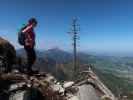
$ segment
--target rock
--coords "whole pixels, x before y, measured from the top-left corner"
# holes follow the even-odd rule
[[[1,87],[3,87],[0,92],[3,93],[5,92],[6,89],[7,93],[9,93],[9,99],[6,100],[65,100],[66,100],[64,96],[64,90],[62,86],[57,84],[54,84],[53,81],[48,80],[52,78],[51,77],[53,77],[52,79],[53,80],[54,77],[52,76],[50,74],[44,75],[46,76],[41,76],[31,75],[19,73],[15,74],[17,73],[4,73],[0,75],[0,82],[3,86]],[[5,96],[4,98],[3,95],[0,95],[0,100],[5,100]],[[28,99],[33,96],[31,95],[35,95],[33,97],[36,99]],[[4,81],[4,85],[3,83]],[[8,83],[10,84],[7,84]],[[8,88],[5,88],[6,87]],[[26,99],[25,98],[26,96]],[[41,99],[38,99],[39,98]]]
[[[71,87],[74,83],[75,82],[72,81],[64,83],[63,87],[66,88],[67,88]]]
[[[14,63],[15,63],[16,59],[16,52],[14,46],[6,40],[1,37],[0,38],[0,64],[1,62],[0,67],[1,70],[1,67],[5,67],[6,69],[6,71],[11,71],[11,68]]]
[[[99,86],[93,86],[92,83],[87,83],[86,81],[80,82],[81,84],[76,83],[76,84],[72,81],[67,82],[63,83],[58,82],[54,82],[54,80],[57,80],[50,74],[44,74],[46,75],[39,73],[37,76],[36,74],[30,75],[23,73],[2,73],[4,74],[0,74],[0,100],[102,100],[118,100],[114,98],[115,99],[110,98],[113,96],[109,96],[108,93],[104,93],[103,90],[105,89],[100,90]],[[99,83],[100,82],[96,81],[95,80],[93,84],[97,85],[97,82]],[[33,97],[31,96],[35,97],[33,99],[29,99]],[[67,88],[64,88],[64,84],[65,86]],[[87,80],[89,80],[88,78]],[[4,94],[5,93],[7,94]]]

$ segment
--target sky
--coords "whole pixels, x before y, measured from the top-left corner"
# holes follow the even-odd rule
[[[38,21],[38,25],[35,30],[36,34],[36,48],[41,50],[58,47],[59,48],[66,50],[72,50],[72,40],[71,35],[67,33],[70,32],[71,28],[72,19],[77,16],[78,22],[80,25],[80,30],[79,34],[80,38],[78,41],[78,50],[80,51],[95,52],[100,52],[104,53],[109,52],[122,53],[126,53],[128,52],[133,53],[133,0],[0,0],[0,36],[4,38],[9,40],[15,47],[17,49],[22,47],[18,44],[17,39],[17,33],[19,29],[22,25],[23,24],[27,23],[28,19],[32,17],[35,17]]]

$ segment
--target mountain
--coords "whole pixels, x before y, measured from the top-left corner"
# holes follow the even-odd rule
[[[72,53],[67,52],[62,50],[58,48],[52,48],[54,49],[50,49],[46,51],[44,51],[44,56],[47,57],[54,59],[57,63],[64,63],[72,61]]]
[[[78,68],[79,66],[81,72],[81,70],[85,70],[86,68],[86,67],[82,65],[86,64],[90,64],[94,65],[93,68],[98,75],[101,80],[114,92],[115,92],[117,96],[122,89],[123,93],[125,89],[128,92],[133,91],[133,84],[132,86],[133,80],[133,57],[123,57],[105,56],[96,56],[81,52],[79,52],[78,55]],[[69,52],[61,50],[62,49],[57,48],[53,48],[48,50],[42,51],[37,50],[37,52],[38,58],[36,63],[34,66],[34,68],[41,69],[39,70],[49,72],[51,73],[60,80],[69,80],[72,78],[73,74],[73,54]],[[18,49],[17,54],[21,54],[21,56],[24,56],[24,50],[19,50]],[[115,89],[114,87],[115,85]]]
[[[36,68],[40,68],[40,71],[42,71],[37,74],[33,73],[27,74],[29,73],[22,73],[14,69],[13,69],[8,73],[0,72],[0,92],[1,92],[0,96],[0,100],[10,100],[10,99],[14,100],[18,100],[18,99],[22,100],[27,100],[32,99],[37,100],[45,100],[43,99],[49,100],[53,100],[53,98],[56,100],[66,100],[70,99],[83,100],[98,100],[102,97],[106,95],[111,95],[107,98],[115,98],[115,97],[104,85],[104,88],[101,88],[104,84],[97,78],[97,75],[95,75],[95,79],[93,78],[94,73],[88,73],[88,74],[84,76],[80,75],[85,78],[83,79],[85,80],[75,81],[77,80],[70,81],[70,76],[73,75],[71,67],[73,66],[72,61],[72,54],[61,50],[56,48],[55,49],[51,49],[44,52],[37,51],[37,54],[38,58],[34,66]],[[8,44],[5,40],[3,44],[3,41],[0,45],[1,49],[0,50],[4,53],[9,54],[5,56],[11,59],[8,60],[12,60],[13,58],[12,54],[16,53],[16,52],[10,52],[12,51],[16,51],[13,47],[13,46]],[[25,53],[23,49],[21,49],[17,51],[17,56],[18,57],[14,57],[15,59],[14,67],[22,67],[21,65],[21,61],[24,62],[26,57]],[[78,59],[81,55],[83,61],[84,61],[88,55],[82,54],[84,53],[78,53]],[[53,77],[56,76],[59,80],[63,80],[63,83],[62,81],[58,81]],[[7,65],[8,63],[11,68],[11,66],[7,59]],[[49,74],[51,73],[56,75],[53,76]],[[3,66],[0,66],[0,71],[2,71],[1,68]],[[68,77],[69,81],[67,82],[66,80]],[[80,63],[78,62],[78,66],[80,67],[79,65]],[[49,73],[46,73],[44,71],[49,72]],[[93,77],[88,77],[90,75]],[[80,61],[81,58],[77,61]],[[1,55],[2,57],[5,55]],[[79,76],[78,74],[77,77]]]
[[[127,77],[127,75],[131,74],[130,76],[132,75],[133,67],[133,57],[122,57],[106,56],[96,56],[81,52],[80,51],[77,55],[78,61],[78,63],[83,64],[92,64],[94,65],[96,69],[98,69],[103,72],[113,73],[117,75],[119,72],[119,76],[124,75],[121,77]],[[63,64],[72,63],[73,61],[73,54],[69,52],[61,50],[62,49],[56,48],[52,48],[54,49],[51,49],[43,51],[36,50],[38,59],[37,58],[37,63],[40,65],[44,65],[41,63],[51,61],[48,63],[59,64]],[[19,49],[18,51],[17,49],[17,55],[19,55],[25,58],[26,57],[25,52],[23,49]],[[132,78],[131,76],[130,78]]]

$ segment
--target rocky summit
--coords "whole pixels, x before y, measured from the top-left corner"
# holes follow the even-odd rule
[[[16,52],[13,46],[7,41],[2,38],[0,38],[0,100],[117,100],[113,94],[100,80],[97,75],[93,72],[91,68],[88,69],[79,73],[81,78],[80,80],[62,81],[61,82],[59,81],[52,75],[50,73],[44,72],[30,73],[32,74],[20,72],[18,69],[13,69],[12,71],[12,65],[15,65],[16,63]]]

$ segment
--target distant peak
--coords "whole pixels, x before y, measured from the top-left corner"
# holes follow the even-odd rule
[[[56,47],[54,48],[48,49],[48,51],[64,51],[58,47]]]

